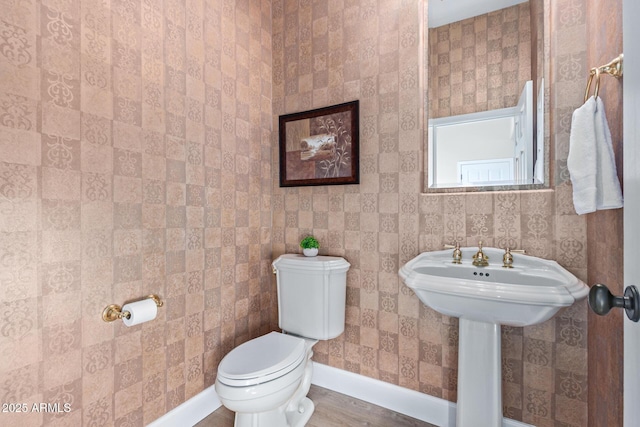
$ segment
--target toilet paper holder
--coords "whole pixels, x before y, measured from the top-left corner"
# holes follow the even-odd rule
[[[122,306],[115,304],[110,304],[103,310],[102,317],[103,321],[108,322],[113,322],[113,321],[125,318],[129,318],[131,314],[127,311],[122,311]],[[155,302],[157,307],[163,307],[163,302],[158,295],[151,294],[142,299],[151,299]]]

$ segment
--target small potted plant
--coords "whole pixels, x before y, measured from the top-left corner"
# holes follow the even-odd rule
[[[300,246],[303,250],[303,255],[311,257],[318,255],[318,250],[320,246],[318,240],[312,236],[308,236],[300,241]]]

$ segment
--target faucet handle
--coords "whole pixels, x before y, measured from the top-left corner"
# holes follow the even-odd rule
[[[459,242],[456,242],[456,244],[453,253],[453,261],[451,261],[455,264],[461,264],[462,256],[462,252],[460,248]]]
[[[505,250],[505,254],[503,256],[503,268],[513,268],[513,256],[509,247],[508,246]]]
[[[522,249],[512,249],[508,247],[505,248],[505,253],[513,253],[522,254],[526,254],[526,250]]]
[[[517,250],[513,249],[513,250],[508,247],[507,247],[503,256],[503,267],[506,268],[513,268],[513,261],[514,263],[512,252],[515,253],[525,254],[525,250]]]
[[[455,245],[456,246],[444,244],[445,249],[454,249],[453,254],[453,259],[452,263],[457,264],[461,264],[462,256],[462,251],[461,251],[459,242],[455,241]]]

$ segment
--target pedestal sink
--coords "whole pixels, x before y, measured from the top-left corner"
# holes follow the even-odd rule
[[[460,264],[452,263],[452,250],[424,252],[407,263],[398,272],[406,285],[412,289],[424,304],[443,314],[459,318],[458,398],[456,417],[456,427],[502,427],[501,354],[500,325],[527,326],[543,322],[554,316],[558,310],[586,297],[590,288],[556,262],[526,255],[513,254],[513,268],[504,268],[502,260],[506,250],[495,248],[483,248],[483,253],[489,257],[489,266],[480,267],[472,265],[472,257],[479,249],[474,247],[461,248],[462,260]]]

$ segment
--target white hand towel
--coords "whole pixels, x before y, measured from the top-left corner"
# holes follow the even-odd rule
[[[600,97],[596,98],[595,126],[597,146],[598,171],[596,183],[597,187],[597,210],[621,208],[623,205],[623,199],[619,180],[617,174],[611,134],[605,114],[605,107]]]
[[[601,99],[591,96],[582,106],[575,110],[572,117],[569,153],[567,164],[573,186],[573,199],[576,212],[581,215],[598,210],[620,208],[623,204],[621,189],[617,175],[610,131],[607,123],[604,106]]]
[[[584,104],[574,111],[572,116],[569,153],[567,160],[567,165],[573,186],[573,198],[575,210],[579,214],[584,214],[595,211],[597,206],[597,186],[596,182],[597,162],[595,119],[596,101],[592,96]]]

